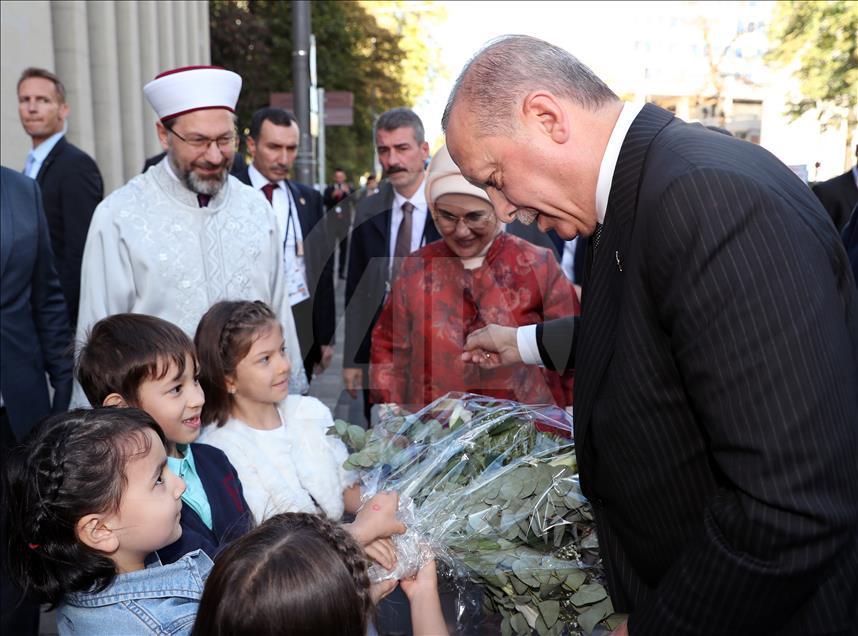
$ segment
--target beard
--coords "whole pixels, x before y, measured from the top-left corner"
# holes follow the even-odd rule
[[[176,160],[171,156],[170,161],[176,175],[185,187],[194,193],[213,197],[217,195],[226,183],[233,159],[225,157],[221,164],[212,164],[206,161],[196,162],[184,167],[176,165]],[[221,168],[218,172],[212,176],[203,177],[195,172],[194,167],[209,169]]]

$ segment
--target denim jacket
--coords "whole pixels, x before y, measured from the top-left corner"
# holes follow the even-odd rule
[[[97,634],[128,635],[146,634],[167,635],[191,634],[205,581],[213,564],[204,552],[197,550],[168,565],[162,565],[157,560],[146,569],[117,575],[112,583],[102,592],[80,592],[67,595],[57,609],[57,626],[60,636],[76,634],[93,635]]]

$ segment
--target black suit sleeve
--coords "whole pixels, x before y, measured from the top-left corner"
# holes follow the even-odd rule
[[[570,316],[538,324],[536,328],[536,339],[540,357],[545,367],[553,371],[563,372],[574,369],[575,365],[576,334],[580,318],[576,316]]]
[[[322,265],[315,289],[313,310],[314,322],[314,339],[321,345],[330,345],[334,340],[336,324],[333,270],[334,248],[328,229],[321,195],[313,189],[307,189],[311,192],[309,200],[314,209],[313,213],[317,221],[312,231],[317,238],[316,242],[321,252]]]
[[[78,168],[65,173],[60,184],[61,226],[63,230],[64,252],[57,266],[68,305],[72,324],[76,324],[77,320],[80,292],[80,282],[82,258],[91,219],[95,209],[103,197],[103,182],[97,166],[91,158],[81,153]]]
[[[360,223],[358,219],[362,218],[361,210],[363,206],[359,206],[358,215],[349,242],[348,268],[345,293],[345,333],[343,367],[348,368],[355,368],[369,363],[370,333],[370,323],[367,317],[369,298],[365,288],[367,281],[363,280],[370,261],[368,229],[369,223]]]
[[[665,192],[644,230],[649,249],[646,266],[660,326],[666,334],[685,392],[712,453],[716,487],[704,507],[700,535],[681,549],[681,554],[646,599],[629,615],[630,634],[776,632],[815,591],[832,567],[853,555],[858,511],[858,469],[855,428],[858,421],[856,299],[835,237],[802,218],[812,204],[808,190],[804,211],[752,179],[724,171],[700,170],[677,179]],[[680,498],[686,484],[664,482],[659,496]],[[851,568],[853,579],[835,583],[855,587],[856,567]],[[673,448],[671,439],[661,440],[663,448]],[[657,453],[650,462],[659,467]]]
[[[47,223],[43,209],[40,191],[37,184],[33,180],[33,204],[36,209],[38,229],[38,250],[31,282],[31,304],[34,322],[40,342],[44,368],[47,372],[54,391],[52,413],[65,412],[71,398],[73,367],[71,332],[63,294],[54,265]]]

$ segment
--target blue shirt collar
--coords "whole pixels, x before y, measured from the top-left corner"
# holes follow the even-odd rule
[[[48,138],[38,146],[30,151],[35,160],[41,164],[59,141],[65,135],[65,129],[53,135]]]

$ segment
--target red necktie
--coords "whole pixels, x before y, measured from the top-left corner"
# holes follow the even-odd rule
[[[273,191],[280,186],[274,182],[270,182],[261,188],[262,191],[265,195],[269,203],[273,205]]]

